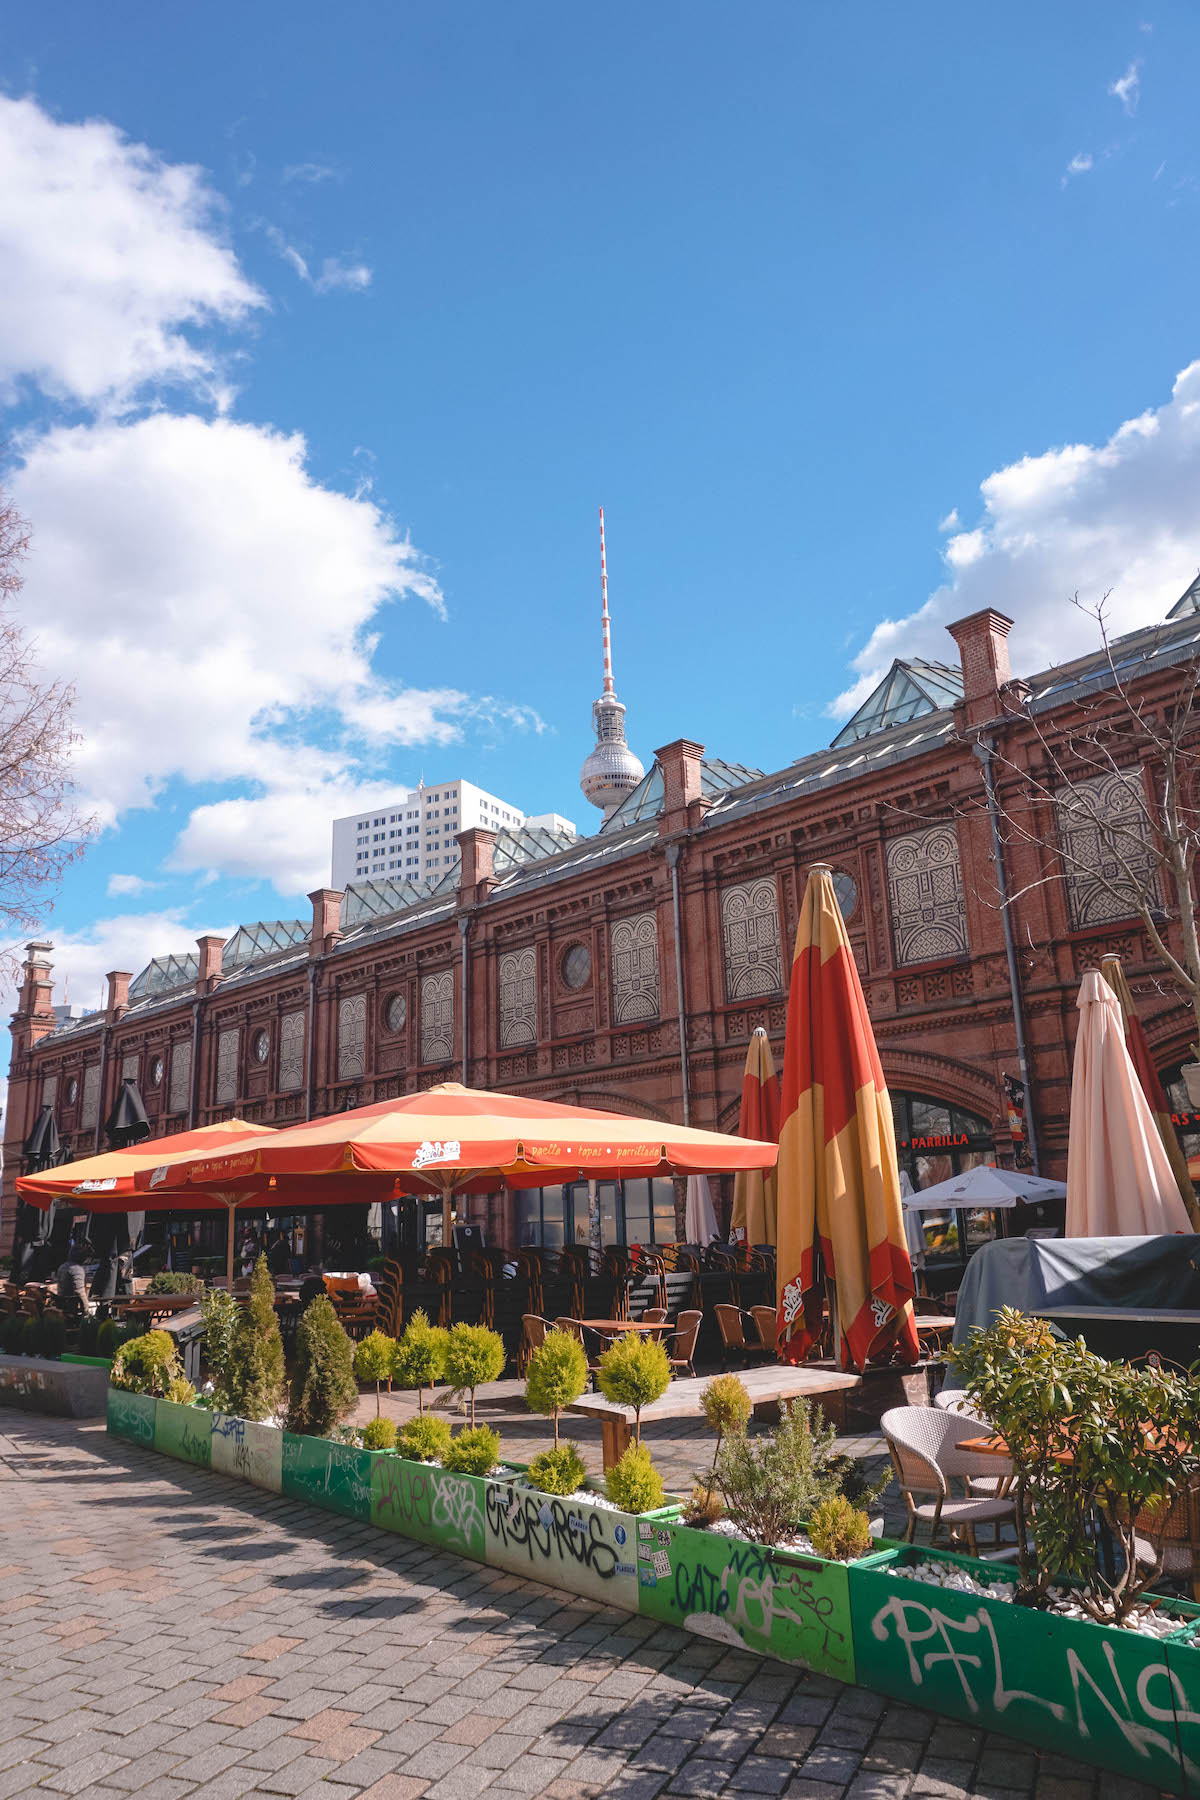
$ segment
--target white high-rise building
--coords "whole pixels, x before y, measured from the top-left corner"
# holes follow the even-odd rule
[[[456,833],[477,826],[493,831],[516,831],[527,825],[540,825],[574,833],[574,825],[555,814],[528,818],[520,809],[460,778],[449,782],[424,783],[381,805],[333,821],[331,886],[343,890],[356,881],[386,879],[437,882],[459,859]]]

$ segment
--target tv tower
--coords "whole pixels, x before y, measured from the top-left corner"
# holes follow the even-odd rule
[[[607,819],[644,777],[644,767],[627,743],[624,723],[625,707],[616,697],[612,668],[611,637],[603,507],[599,509],[602,613],[603,692],[593,705],[593,724],[597,741],[582,767],[580,785],[586,799],[601,809]]]

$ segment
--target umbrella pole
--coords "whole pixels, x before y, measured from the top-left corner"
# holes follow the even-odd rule
[[[453,1178],[448,1175],[443,1178],[443,1246],[449,1248],[451,1244],[451,1197],[453,1186]]]

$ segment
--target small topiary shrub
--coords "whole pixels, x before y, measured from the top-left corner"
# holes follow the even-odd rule
[[[488,1475],[499,1458],[500,1442],[498,1434],[488,1426],[465,1427],[454,1437],[442,1457],[443,1467],[452,1472],[481,1476]]]
[[[317,1296],[305,1310],[297,1327],[295,1369],[292,1377],[289,1428],[295,1432],[325,1437],[355,1409],[359,1397],[353,1371],[353,1346],[327,1296]]]
[[[714,1493],[709,1478],[696,1478],[691,1495],[683,1510],[683,1520],[687,1525],[702,1529],[710,1526],[725,1515],[725,1507],[719,1496]]]
[[[697,1472],[694,1478],[696,1485],[687,1509],[689,1522],[709,1523],[723,1515],[724,1506],[714,1502],[713,1493],[716,1477],[716,1465],[725,1436],[744,1434],[752,1413],[752,1400],[744,1384],[736,1375],[726,1374],[712,1379],[701,1392],[701,1403],[706,1421],[717,1438],[711,1469],[704,1476]],[[697,1511],[700,1483],[704,1487],[706,1498],[699,1514],[692,1520]]]
[[[423,1461],[442,1460],[451,1443],[451,1428],[447,1420],[426,1413],[405,1423],[397,1433],[396,1447],[401,1455],[411,1460]]]
[[[21,1345],[22,1354],[31,1357],[38,1357],[41,1352],[41,1321],[39,1317],[31,1315],[24,1318]]]
[[[96,1354],[103,1358],[112,1359],[123,1341],[124,1334],[118,1321],[108,1318],[99,1323],[96,1336]]]
[[[214,1385],[216,1402],[224,1410],[233,1410],[226,1404],[228,1397],[225,1385],[240,1309],[234,1297],[227,1290],[214,1288],[204,1292],[200,1304],[204,1330],[205,1355],[209,1375]]]
[[[585,1482],[587,1473],[585,1465],[575,1445],[568,1443],[543,1452],[533,1458],[528,1467],[527,1478],[532,1486],[549,1494],[565,1496],[575,1493]]]
[[[396,1347],[393,1362],[393,1378],[401,1387],[417,1387],[419,1412],[424,1413],[424,1389],[444,1378],[448,1332],[432,1325],[423,1309],[417,1309],[410,1319]]]
[[[624,1511],[635,1514],[652,1511],[661,1506],[664,1500],[664,1487],[661,1477],[653,1464],[648,1447],[635,1443],[630,1445],[618,1462],[607,1474],[607,1496]]]
[[[392,1450],[396,1447],[397,1431],[395,1422],[387,1417],[378,1415],[360,1428],[359,1435],[362,1447],[368,1450]]]
[[[374,1383],[376,1395],[376,1419],[380,1417],[381,1384],[391,1378],[397,1346],[396,1340],[376,1328],[360,1341],[354,1352],[354,1375],[360,1384]]]
[[[501,1335],[487,1327],[459,1323],[451,1327],[446,1340],[445,1361],[445,1377],[456,1393],[470,1392],[470,1425],[475,1428],[475,1391],[478,1385],[499,1379],[506,1363],[507,1355]]]
[[[274,1286],[265,1256],[258,1256],[245,1306],[237,1308],[232,1338],[219,1385],[222,1409],[248,1420],[259,1421],[272,1418],[281,1410],[287,1388],[283,1348],[274,1302]]]
[[[553,1418],[555,1449],[559,1443],[559,1417],[562,1410],[578,1399],[586,1385],[588,1373],[587,1359],[583,1346],[575,1335],[565,1330],[556,1329],[548,1332],[542,1344],[530,1355],[525,1402],[531,1410]]]
[[[670,1384],[671,1372],[667,1351],[659,1341],[630,1334],[618,1339],[602,1356],[599,1363],[598,1380],[603,1396],[614,1403],[630,1407],[635,1412],[635,1445],[640,1445],[640,1417],[642,1408],[660,1398]]]
[[[0,1325],[0,1345],[5,1353],[11,1355],[19,1355],[23,1353],[24,1318],[19,1314],[10,1314],[5,1317]]]
[[[165,1396],[166,1400],[179,1404],[193,1404],[196,1399],[196,1388],[184,1375],[180,1374],[170,1379]]]
[[[182,1377],[182,1368],[173,1338],[164,1330],[151,1330],[119,1347],[114,1357],[110,1377],[111,1385],[131,1391],[165,1398],[173,1381]]]
[[[39,1356],[50,1359],[59,1359],[66,1347],[67,1337],[67,1324],[63,1313],[53,1310],[48,1310],[40,1317]]]
[[[817,1553],[832,1560],[849,1561],[865,1554],[871,1543],[869,1515],[855,1508],[844,1495],[832,1495],[815,1508],[809,1523],[809,1537]]]
[[[161,1295],[199,1293],[203,1288],[203,1282],[197,1277],[187,1272],[162,1270],[155,1274],[150,1281],[147,1291],[150,1296]]]

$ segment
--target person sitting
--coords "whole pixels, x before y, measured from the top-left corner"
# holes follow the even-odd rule
[[[288,1275],[291,1265],[291,1256],[290,1247],[286,1236],[282,1230],[278,1230],[267,1254],[268,1267],[273,1276]]]
[[[86,1271],[81,1261],[72,1260],[77,1252],[73,1244],[68,1252],[68,1259],[57,1270],[56,1278],[59,1307],[67,1319],[78,1319],[88,1314],[91,1309],[87,1298]]]

